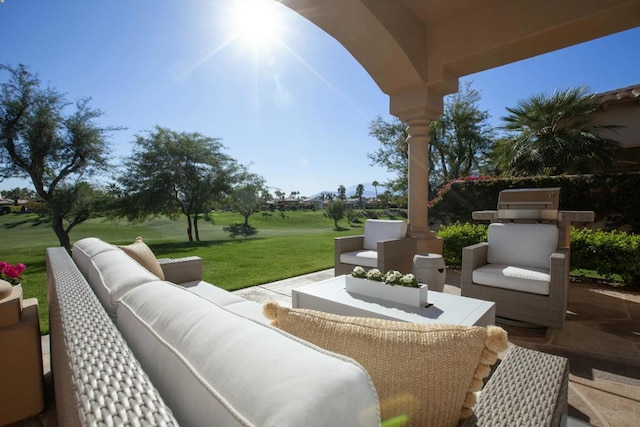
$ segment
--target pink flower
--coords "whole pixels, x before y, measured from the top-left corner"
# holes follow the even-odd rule
[[[4,261],[0,261],[0,279],[5,280],[14,285],[20,284],[20,278],[22,273],[26,270],[26,266],[22,263],[15,265],[10,264]]]

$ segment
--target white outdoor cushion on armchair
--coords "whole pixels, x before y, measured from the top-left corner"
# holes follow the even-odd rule
[[[361,266],[367,268],[377,268],[381,270],[396,269],[404,273],[411,271],[413,255],[416,251],[415,239],[407,237],[408,224],[404,221],[396,220],[366,220],[364,230],[364,235],[335,238],[335,259],[336,275],[347,274],[356,266]]]
[[[478,284],[544,295],[549,295],[550,273],[550,257],[556,251],[558,234],[556,226],[548,224],[512,224],[494,223],[489,225],[488,233],[487,264],[474,270],[472,274],[473,282]]]
[[[364,240],[363,249],[377,251],[377,242],[380,241],[398,239],[406,237],[408,225],[405,221],[391,220],[366,220],[365,225]]]

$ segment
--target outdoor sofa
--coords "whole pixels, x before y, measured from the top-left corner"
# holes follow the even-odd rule
[[[354,360],[322,349],[271,326],[263,314],[263,305],[239,297],[202,281],[202,260],[197,257],[158,260],[161,271],[150,272],[120,248],[94,238],[88,238],[75,243],[71,257],[63,248],[49,248],[46,253],[52,368],[58,423],[62,426],[113,425],[325,426],[380,425],[380,411],[376,391],[367,372]],[[511,345],[480,393],[473,416],[462,421],[461,425],[558,425],[567,408],[568,362],[563,358]]]

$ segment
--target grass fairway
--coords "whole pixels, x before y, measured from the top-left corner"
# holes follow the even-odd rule
[[[326,218],[323,211],[307,212],[288,211],[283,219],[279,211],[271,214],[254,214],[248,223],[257,229],[257,233],[250,237],[230,238],[222,227],[242,222],[242,217],[235,213],[227,212],[213,213],[211,220],[199,219],[201,242],[187,242],[186,221],[183,217],[177,221],[161,218],[138,224],[131,224],[125,221],[109,221],[102,219],[93,219],[74,228],[71,234],[72,242],[92,235],[114,244],[129,244],[137,237],[142,235],[157,257],[179,257],[195,255],[203,258],[205,267],[204,276],[205,280],[227,290],[234,290],[304,274],[333,267],[333,238],[339,236],[362,234],[362,226],[347,227],[346,220],[341,221],[340,225],[348,229],[341,231],[334,230],[332,220]],[[37,297],[39,302],[41,332],[45,334],[49,332],[46,289],[45,248],[58,245],[58,241],[49,224],[40,220],[35,214],[7,214],[0,217],[0,260],[14,264],[20,262],[28,266],[22,281],[25,298]]]

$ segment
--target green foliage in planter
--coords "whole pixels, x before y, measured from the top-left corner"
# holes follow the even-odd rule
[[[621,232],[592,231],[587,229],[571,228],[571,269],[583,269],[594,270],[608,279],[611,280],[616,273],[621,276],[625,284],[638,286],[636,278],[640,273],[640,236]]]
[[[471,245],[482,242],[487,240],[487,224],[458,223],[446,226],[442,226],[436,235],[443,239],[443,256],[447,265],[452,266],[460,266],[462,263],[462,248]]]

